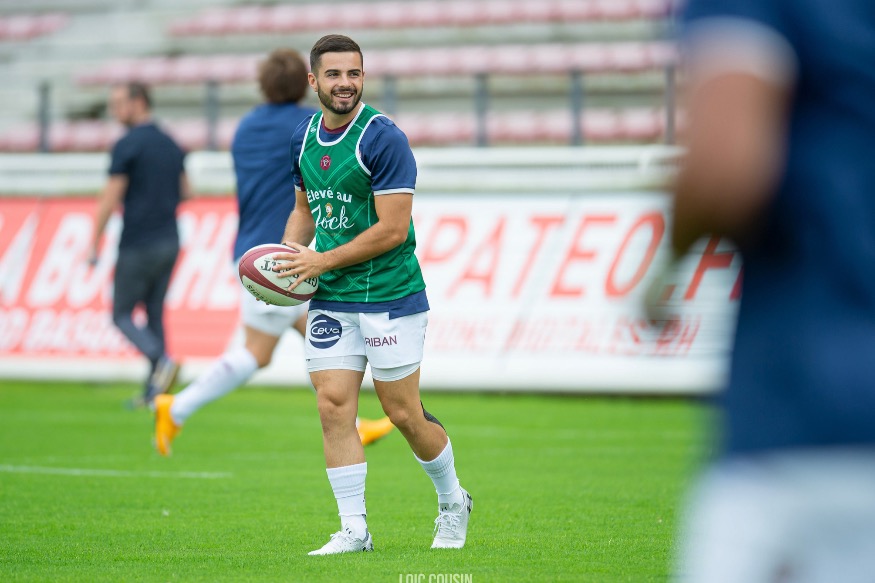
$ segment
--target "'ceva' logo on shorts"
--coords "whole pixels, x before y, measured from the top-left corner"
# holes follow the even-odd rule
[[[309,334],[309,341],[315,348],[324,349],[334,346],[341,339],[342,328],[341,323],[337,320],[321,313],[315,317],[310,325]]]

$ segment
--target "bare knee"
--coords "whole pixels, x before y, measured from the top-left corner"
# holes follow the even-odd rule
[[[263,353],[253,353],[256,362],[259,369],[263,368],[267,366],[271,363],[272,359],[273,351]]]
[[[417,417],[418,411],[407,408],[402,405],[389,403],[382,406],[385,413],[389,418],[393,425],[403,431],[414,426],[418,420]]]
[[[350,417],[348,400],[339,395],[328,390],[317,391],[317,406],[323,428],[325,430],[340,426],[347,422],[354,422],[354,414]]]
[[[332,394],[330,390],[317,390],[317,405],[320,415],[333,415],[341,409],[344,401],[337,395]]]
[[[245,347],[254,358],[259,368],[263,368],[267,366],[271,363],[273,354],[280,338],[269,333],[258,330],[249,326],[245,326]]]
[[[245,349],[252,355],[256,362],[259,369],[267,366],[271,363],[274,350],[276,344],[265,340],[259,342],[259,341],[248,339],[245,345]]]

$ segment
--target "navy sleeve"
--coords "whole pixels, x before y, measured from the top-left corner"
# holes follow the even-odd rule
[[[309,116],[299,124],[293,133],[290,144],[290,151],[291,171],[293,183],[296,190],[305,190],[299,164],[300,154],[303,146],[306,133],[313,116]]]
[[[682,20],[685,28],[699,20],[713,18],[739,19],[752,21],[769,27],[781,33],[785,32],[778,16],[779,12],[779,3],[775,0],[689,0],[682,14]]]
[[[787,0],[690,0],[683,15],[681,45],[685,66],[696,72],[699,77],[724,73],[742,71],[787,87],[795,83],[799,62],[797,41],[791,31],[790,16],[781,11],[779,7],[787,5]]]
[[[111,161],[109,171],[109,175],[130,175],[132,169],[132,165],[136,157],[134,143],[127,136],[118,140],[111,150]]]
[[[406,136],[392,121],[385,118],[377,118],[368,127],[360,143],[362,161],[371,174],[372,188],[376,195],[402,192],[414,193],[415,189],[417,172],[415,159]]]

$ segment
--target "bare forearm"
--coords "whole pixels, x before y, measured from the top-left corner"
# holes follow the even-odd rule
[[[692,120],[688,134],[688,152],[675,186],[672,243],[676,254],[681,255],[700,237],[706,234],[722,236],[741,242],[755,234],[779,176],[783,155],[781,139],[785,115],[783,108],[785,96],[769,85],[747,75],[727,75],[702,86],[690,106]]]
[[[360,233],[352,240],[333,249],[322,252],[317,252],[305,247],[311,242],[315,232],[315,223],[306,201],[306,195],[299,193],[298,207],[293,211],[288,224],[283,242],[295,249],[294,253],[277,254],[276,258],[288,261],[277,266],[276,270],[282,278],[297,275],[300,280],[319,276],[326,272],[361,263],[378,256],[400,245],[406,240],[411,220],[412,194],[406,193],[383,195],[377,198],[375,206],[378,219],[373,225]]]
[[[180,177],[180,194],[181,200],[189,200],[194,198],[194,191],[189,180],[188,179],[186,174],[182,173]]]
[[[95,226],[92,244],[92,252],[95,252],[111,215],[115,208],[119,206],[124,197],[124,193],[127,187],[128,181],[127,177],[123,175],[112,175],[105,186],[100,196],[95,216]]]
[[[735,151],[741,153],[733,156],[730,150],[726,149],[716,152],[710,161],[700,156],[688,161],[675,186],[672,235],[672,245],[676,255],[683,255],[696,240],[708,234],[730,238],[738,242],[743,242],[759,229],[761,220],[776,178],[777,161],[769,150],[751,145]]]
[[[758,196],[753,195],[754,190],[746,190],[752,196],[746,197],[743,188],[733,188],[709,179],[704,180],[683,180],[677,184],[672,227],[672,246],[675,256],[683,256],[699,238],[708,235],[726,237],[735,240],[744,240],[750,230],[756,226],[762,210],[762,204]]]
[[[110,196],[104,193],[99,200],[97,209],[95,215],[95,223],[92,240],[92,248],[96,250],[103,235],[109,220],[116,205],[115,200]]]
[[[334,249],[324,252],[323,257],[327,271],[341,268],[367,261],[401,245],[406,239],[406,231],[402,233],[381,222],[378,222],[364,231],[351,241]]]
[[[105,204],[101,203],[98,209],[95,220],[95,225],[92,242],[95,247],[96,247],[104,232],[109,219],[112,213],[112,209]]]
[[[284,244],[294,242],[302,245],[307,246],[311,243],[315,235],[315,224],[309,210],[309,207],[298,204],[289,216],[282,240]]]

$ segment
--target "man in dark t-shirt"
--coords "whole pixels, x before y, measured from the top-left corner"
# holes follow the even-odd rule
[[[176,211],[180,200],[191,195],[184,169],[184,151],[151,119],[151,101],[148,88],[140,83],[131,83],[112,87],[109,103],[112,115],[129,130],[112,148],[109,178],[99,200],[90,262],[96,263],[99,242],[114,209],[122,208],[123,223],[114,278],[113,309],[113,322],[135,347],[150,361],[150,373],[141,399],[134,400],[138,404],[150,404],[156,395],[167,391],[174,382],[179,369],[178,363],[167,354],[163,322],[164,302],[171,274],[179,252],[179,239],[176,221]],[[133,321],[132,314],[137,305],[144,306],[147,322],[141,327]]]

